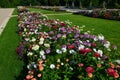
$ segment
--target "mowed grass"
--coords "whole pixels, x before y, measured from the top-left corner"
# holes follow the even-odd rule
[[[72,22],[72,26],[76,25],[80,26],[85,25],[86,27],[85,26],[84,31],[91,31],[91,34],[95,35],[102,34],[104,35],[106,40],[110,41],[112,45],[117,45],[118,47],[119,52],[120,50],[120,30],[119,32],[120,28],[120,21],[108,20],[96,18],[94,18],[78,15],[69,14],[65,15],[67,14],[63,15],[65,14],[56,15],[57,13],[57,12],[46,10],[44,10],[31,8],[29,9],[36,12],[37,11],[38,11],[42,13],[47,15],[49,19],[59,19],[63,21],[68,20],[71,22]],[[116,53],[118,54],[112,54],[112,52],[110,56],[112,56],[114,58],[120,59],[120,52]],[[49,14],[53,14],[54,15],[49,15]]]
[[[15,77],[19,76],[20,73],[23,67],[23,62],[19,60],[17,55],[15,51],[16,48],[19,42],[19,37],[17,33],[16,34],[17,28],[17,17],[12,17],[7,24],[3,32],[0,37],[0,80],[15,80]]]
[[[58,14],[67,13],[69,12],[63,12],[51,10],[47,10],[36,8],[29,8],[30,11],[34,12],[38,12],[44,14]]]

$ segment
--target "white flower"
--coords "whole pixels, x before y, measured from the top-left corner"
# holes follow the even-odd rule
[[[117,60],[113,61],[120,65],[120,60]]]
[[[93,50],[94,52],[98,52],[97,51],[94,47]]]
[[[46,56],[45,55],[40,56],[43,57],[41,58],[45,60],[46,58]]]
[[[62,54],[62,51],[58,49],[55,51],[59,54]]]
[[[39,45],[42,45],[43,43],[43,41],[41,41],[40,40]]]
[[[103,52],[102,50],[98,50],[98,52],[94,47],[93,51],[98,53],[98,55],[99,53],[102,58]]]
[[[50,66],[51,69],[54,69],[55,67],[54,63],[53,65],[52,63]]]
[[[104,36],[101,34],[102,35],[98,35],[98,39],[100,40],[104,40]]]
[[[34,65],[34,68],[37,68],[37,65]]]
[[[39,49],[39,45],[35,45],[31,48],[36,51],[37,50]]]
[[[77,48],[80,50],[85,48],[85,46],[83,45],[81,45]]]
[[[42,56],[46,53],[42,50],[40,52],[41,57]]]
[[[61,64],[62,65],[64,65],[63,61]]]
[[[46,44],[48,43],[44,44],[45,47],[50,47],[50,44]]]
[[[96,51],[99,53],[102,58],[103,52],[102,50],[101,50]]]
[[[26,42],[27,41],[31,40],[29,38],[25,38]]]
[[[95,41],[99,40],[95,37],[94,40]]]
[[[110,42],[108,40],[107,43],[104,44],[105,47],[108,48],[110,47]]]
[[[70,52],[69,50],[70,54],[76,53],[75,50],[70,50]]]
[[[31,41],[33,42],[37,41],[36,40],[33,36]]]
[[[70,70],[73,70],[72,66],[71,68],[70,66]]]
[[[24,32],[28,31],[26,30],[28,29],[24,28]]]
[[[44,40],[44,38],[40,38],[40,41],[43,42]]]
[[[57,59],[57,62],[60,63],[60,59]]]
[[[27,65],[27,68],[30,69],[30,65],[31,64]]]
[[[28,52],[27,56],[32,56],[34,54],[32,52]]]
[[[65,52],[68,50],[66,48],[62,48],[62,51]]]

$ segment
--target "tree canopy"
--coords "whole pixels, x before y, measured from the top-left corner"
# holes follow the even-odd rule
[[[110,8],[120,8],[120,0],[0,0],[0,7],[9,7],[24,6],[31,6],[29,5],[34,6],[65,6],[70,7],[85,8],[93,8],[96,7],[94,8],[99,7],[101,8],[105,6],[105,7]]]

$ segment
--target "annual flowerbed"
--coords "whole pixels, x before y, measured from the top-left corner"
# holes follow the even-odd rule
[[[20,12],[18,18],[18,34],[19,34],[21,38],[21,43],[20,41],[19,45],[16,50],[17,53],[21,59],[26,59],[24,63],[27,63],[27,71],[26,75],[25,80],[76,80],[81,79],[86,80],[91,79],[100,80],[115,79],[119,79],[120,71],[120,65],[116,64],[109,58],[107,54],[109,53],[114,54],[116,49],[116,47],[111,48],[113,47],[110,46],[110,42],[106,40],[105,39],[103,35],[97,35],[99,36],[94,35],[81,31],[79,26],[71,26],[71,23],[68,21],[62,22],[64,21],[57,20],[53,20],[49,19],[45,16],[43,16],[38,13],[24,12]]]
[[[120,10],[101,10],[99,9],[97,10],[98,9],[91,11],[84,11],[76,12],[73,14],[78,14],[87,16],[97,18],[101,18],[115,20],[120,20]]]

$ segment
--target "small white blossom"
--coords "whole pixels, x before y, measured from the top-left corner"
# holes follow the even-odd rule
[[[32,52],[28,52],[27,56],[32,56],[34,54]]]
[[[108,48],[110,47],[110,42],[108,40],[107,43],[104,44],[105,47]]]
[[[76,53],[75,50],[70,50],[69,53],[72,54]]]
[[[43,43],[43,41],[41,41],[40,40],[39,45],[42,45]]]
[[[34,45],[32,48],[32,50],[36,50],[35,51],[39,49],[39,45]]]
[[[62,65],[64,65],[63,61],[61,64]]]
[[[44,44],[45,47],[50,47],[50,44],[46,44],[48,43]]]
[[[25,38],[26,42],[27,41],[31,40],[29,38]]]
[[[46,58],[46,56],[45,55],[40,56],[43,57],[41,58],[45,60]]]
[[[99,53],[102,58],[103,52],[102,50],[101,50],[96,51]]]
[[[54,63],[53,65],[52,63],[50,66],[51,69],[54,69],[55,67]]]
[[[59,54],[62,54],[62,51],[58,49],[55,51]]]
[[[41,40],[43,43],[44,39],[45,38],[40,38],[40,42]]]
[[[65,52],[68,50],[66,48],[62,48],[62,51]]]
[[[81,45],[77,48],[80,50],[85,48],[85,46],[83,45]]]
[[[34,38],[33,37],[31,41],[34,42],[37,40]]]
[[[57,62],[60,63],[60,59],[57,59]]]
[[[40,52],[41,57],[42,56],[46,53],[42,50]]]
[[[100,40],[104,40],[104,36],[102,35],[98,35],[98,39]]]

